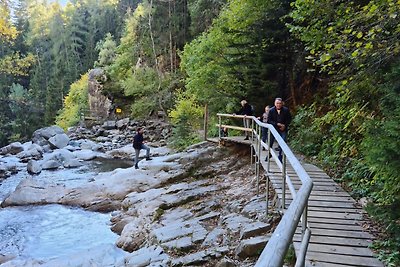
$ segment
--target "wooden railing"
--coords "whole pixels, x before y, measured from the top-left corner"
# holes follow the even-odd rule
[[[269,177],[272,173],[270,171],[270,164],[272,158],[282,173],[282,196],[281,207],[284,215],[276,228],[267,244],[263,250],[255,266],[258,267],[275,267],[282,266],[288,249],[292,242],[297,226],[301,220],[302,226],[302,236],[301,247],[297,255],[296,267],[304,266],[309,241],[311,234],[307,221],[307,206],[309,197],[313,186],[313,182],[298,160],[285,142],[273,126],[259,121],[256,117],[237,115],[217,113],[219,120],[218,126],[220,130],[219,137],[222,141],[221,130],[223,128],[241,130],[251,133],[251,138],[254,149],[254,156],[252,148],[252,157],[256,157],[255,165],[256,163],[257,187],[259,188],[262,146],[266,149],[267,156],[271,154],[271,158],[267,163],[266,171],[267,175],[266,195],[267,203],[267,215],[268,213]],[[222,118],[249,120],[251,127],[240,127],[227,124],[222,124]],[[287,161],[289,162],[302,184],[298,191],[296,191],[292,182],[292,178],[287,174]],[[282,163],[275,152],[270,146],[271,135],[273,136],[282,150]],[[286,194],[286,185],[292,197],[292,201],[288,208],[285,210]],[[261,132],[262,128],[268,128],[268,136],[267,143],[264,143],[261,138]]]

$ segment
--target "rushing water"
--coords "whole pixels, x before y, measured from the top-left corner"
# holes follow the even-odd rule
[[[109,230],[109,219],[111,215],[85,211],[81,209],[67,207],[59,205],[47,205],[43,206],[12,207],[0,210],[0,250],[2,254],[18,255],[23,258],[46,259],[69,254],[73,252],[93,247],[102,244],[114,244],[117,237],[118,236]]]
[[[97,246],[103,244],[114,244],[117,237],[110,229],[109,222],[110,214],[105,214],[94,212],[86,211],[82,209],[59,205],[44,205],[42,206],[8,207],[0,210],[0,254],[6,254],[17,255],[21,258],[46,259],[57,257]],[[88,182],[99,172],[110,171],[116,168],[124,168],[132,166],[131,162],[104,159],[100,161],[87,162],[86,165],[73,169],[63,169],[52,171],[44,171],[38,175],[34,175],[34,179],[49,180],[70,187],[78,186]],[[15,189],[19,182],[29,175],[25,169],[3,181],[0,185],[0,203],[11,192]]]

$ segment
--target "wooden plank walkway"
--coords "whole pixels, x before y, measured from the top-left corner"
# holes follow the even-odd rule
[[[306,266],[327,267],[340,266],[369,266],[373,267],[384,266],[375,256],[369,247],[374,237],[364,230],[362,226],[364,222],[363,216],[364,211],[356,206],[356,201],[323,171],[314,165],[302,163],[302,165],[313,181],[314,185],[308,203],[308,220],[311,231],[311,237],[306,258]],[[280,201],[282,197],[282,174],[275,162],[271,161],[269,172],[264,173],[269,176],[271,183],[277,194]],[[294,171],[288,163],[287,173],[291,178],[296,191],[301,185],[301,181],[294,175]],[[293,244],[297,253],[300,248],[301,230],[301,226],[299,226],[295,234]],[[238,137],[224,137],[226,141],[246,144],[250,145],[253,143],[249,140],[244,140],[243,136]],[[261,151],[261,163],[265,171],[267,168],[267,162],[265,161],[266,151]],[[290,205],[292,199],[289,190],[286,188],[286,206]],[[218,141],[218,139],[209,141]]]

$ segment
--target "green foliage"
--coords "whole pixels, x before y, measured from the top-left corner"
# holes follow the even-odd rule
[[[225,0],[188,0],[188,7],[190,11],[191,21],[191,28],[190,26],[192,36],[196,37],[207,30],[212,24],[213,19],[217,17],[220,11],[227,1]]]
[[[386,266],[394,267],[399,266],[400,260],[400,225],[399,221],[400,215],[400,207],[399,203],[391,205],[385,206],[371,204],[367,206],[367,210],[370,215],[377,221],[382,225],[384,225],[386,230],[384,234],[379,240],[375,240],[373,244],[372,243],[372,248],[378,251],[378,257],[385,262]]]
[[[195,97],[186,93],[182,91],[178,91],[176,95],[176,103],[174,109],[169,111],[169,117],[171,118],[171,122],[174,124],[172,142],[172,146],[178,149],[183,149],[190,145],[200,141],[199,132],[201,126],[203,114],[203,109],[198,103]]]
[[[399,182],[400,172],[400,145],[399,141],[400,133],[400,84],[397,77],[400,73],[400,65],[398,62],[393,71],[386,76],[386,82],[381,86],[382,90],[382,97],[380,100],[380,110],[384,119],[380,120],[371,120],[367,127],[366,138],[362,141],[363,152],[367,163],[370,167],[372,172],[374,173],[373,182],[377,186],[378,190],[373,195],[378,203],[385,204],[400,203],[400,186]]]
[[[109,33],[108,32],[104,40],[100,41],[96,44],[96,48],[99,52],[98,59],[95,63],[95,67],[103,67],[110,66],[114,61],[116,54],[116,44],[114,40],[113,41],[113,36]]]
[[[317,109],[315,104],[308,107],[303,107],[297,110],[296,115],[293,119],[290,130],[290,142],[294,149],[308,156],[317,156],[321,149],[321,146],[323,142],[323,134],[320,127],[317,123],[313,123],[317,116]],[[311,127],[302,127],[305,125],[309,125]]]
[[[56,124],[65,129],[71,126],[75,125],[79,122],[81,117],[81,113],[88,109],[88,74],[86,74],[81,76],[79,80],[72,84],[69,93],[64,100],[64,106],[60,113],[56,119]]]
[[[291,31],[303,41],[309,54],[308,59],[321,70],[340,75],[347,74],[352,74],[360,70],[376,69],[386,63],[400,51],[400,45],[398,41],[400,34],[400,25],[398,21],[400,6],[397,1],[392,0],[386,1],[333,1],[329,0],[309,1],[298,0],[293,3],[293,10],[290,15],[293,21],[289,26]]]
[[[181,68],[187,75],[185,81],[188,92],[195,95],[200,103],[208,103],[211,113],[229,110],[231,105],[244,98],[257,107],[259,113],[267,103],[272,103],[272,99],[278,94],[279,86],[283,88],[284,84],[292,82],[288,77],[293,77],[292,70],[293,59],[289,56],[293,46],[286,28],[282,20],[283,16],[287,14],[289,7],[288,1],[269,1],[251,0],[241,1],[231,0],[222,10],[209,29],[186,46],[181,56],[182,60]],[[282,89],[281,96],[286,92]]]

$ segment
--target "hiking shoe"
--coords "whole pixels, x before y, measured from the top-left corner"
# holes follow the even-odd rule
[[[146,161],[152,160],[152,158],[148,157],[150,158],[146,158]]]
[[[247,135],[244,140],[249,140],[249,137]]]

